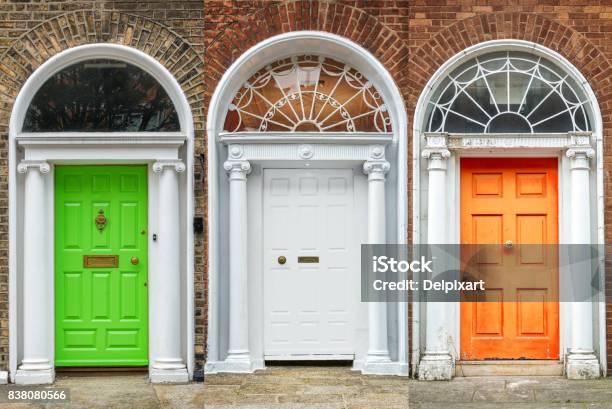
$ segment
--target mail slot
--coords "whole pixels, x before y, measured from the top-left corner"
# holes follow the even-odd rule
[[[83,266],[86,268],[114,268],[118,267],[118,255],[84,255],[83,258]]]
[[[319,263],[319,257],[317,256],[299,256],[298,259],[298,263]]]

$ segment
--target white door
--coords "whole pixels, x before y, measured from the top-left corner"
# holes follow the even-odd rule
[[[352,169],[321,169],[313,170],[291,169],[265,169],[264,175],[264,270],[265,358],[269,360],[314,359],[353,359],[355,351],[355,315],[359,299],[360,265],[360,250],[355,223],[366,223],[366,220],[355,220],[354,179]],[[283,265],[281,257],[286,259]]]

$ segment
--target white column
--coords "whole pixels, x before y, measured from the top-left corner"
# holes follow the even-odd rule
[[[571,335],[570,344],[566,358],[566,374],[569,379],[585,379],[598,378],[600,374],[599,361],[594,353],[593,342],[593,305],[589,297],[584,299],[586,295],[591,295],[591,268],[590,253],[586,247],[591,244],[590,199],[589,184],[590,159],[596,154],[590,145],[589,136],[572,136],[574,144],[565,152],[570,161],[570,181],[571,185],[570,200],[570,245],[577,245],[570,248],[568,253],[577,259],[569,260],[571,268],[570,275],[575,300],[571,301]]]
[[[422,155],[428,162],[428,188],[427,241],[428,245],[448,244],[449,240],[447,227],[449,222],[448,218],[447,175],[447,161],[450,156],[450,152],[446,147],[446,134],[426,135],[427,144]],[[426,335],[425,353],[419,364],[418,375],[419,379],[432,380],[447,380],[452,378],[454,374],[454,361],[450,352],[448,344],[449,340],[447,326],[447,320],[449,303],[432,301],[427,301],[425,306],[426,310],[426,319],[425,323]],[[436,253],[436,248],[432,246],[432,254]],[[436,257],[441,261],[445,257]]]
[[[368,175],[368,244],[386,244],[386,230],[385,175],[390,169],[390,164],[384,158],[384,148],[377,146],[372,149],[372,158],[364,163],[363,168],[364,173]],[[393,374],[396,368],[392,367],[388,346],[387,313],[387,302],[368,302],[368,350],[365,364],[362,372],[369,374]]]
[[[242,160],[229,160],[224,163],[224,167],[229,175],[229,255],[230,259],[229,268],[229,338],[228,353],[222,371],[233,372],[253,372],[253,365],[249,348],[249,330],[248,297],[247,222],[247,176],[251,170],[250,162]]]
[[[181,274],[180,234],[179,180],[178,173],[185,171],[185,165],[180,160],[155,162],[152,167],[154,173],[159,174],[158,185],[158,218],[157,239],[154,245],[157,256],[156,261],[156,268],[151,271],[150,278],[151,332],[150,336],[151,348],[151,357],[150,378],[153,383],[175,383],[188,381],[188,375],[185,363],[182,357],[181,338],[181,282],[183,278]]]
[[[43,384],[54,383],[54,371],[52,359],[52,328],[53,322],[48,314],[49,308],[52,304],[50,289],[53,285],[52,272],[48,267],[47,257],[49,240],[46,236],[47,231],[45,185],[45,174],[50,173],[50,166],[45,162],[22,161],[17,168],[18,173],[25,174],[23,241],[23,282],[24,286],[23,299],[23,359],[16,373],[15,380],[16,384]]]

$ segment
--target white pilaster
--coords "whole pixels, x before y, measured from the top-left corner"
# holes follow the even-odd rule
[[[571,244],[577,246],[569,251],[570,255],[574,254],[582,260],[570,260],[571,267],[572,285],[577,297],[584,297],[591,292],[590,258],[579,255],[586,255],[586,246],[591,244],[590,201],[589,184],[590,159],[595,153],[588,136],[573,136],[573,145],[568,148],[566,154],[570,161],[570,181],[571,185],[570,208],[570,230]],[[569,379],[589,379],[601,377],[600,366],[593,347],[593,303],[589,300],[578,300],[571,301],[571,336],[566,358],[566,374]]]
[[[438,134],[434,136],[426,136],[427,144],[422,154],[424,158],[428,160],[428,201],[427,230],[428,244],[432,245],[449,243],[447,228],[448,224],[447,205],[447,161],[450,156],[450,152],[447,148],[447,136]],[[431,301],[427,301],[425,306],[426,310],[426,344],[425,353],[419,364],[418,375],[419,379],[430,380],[447,380],[452,378],[454,374],[454,361],[448,346],[447,313],[448,303]],[[435,252],[435,246],[431,252]]]
[[[368,175],[368,244],[386,244],[385,183],[386,174],[390,169],[390,163],[384,159],[384,146],[374,146],[371,150],[370,159],[363,164],[363,172]],[[361,372],[368,374],[387,374],[394,373],[397,369],[391,362],[388,346],[387,311],[387,302],[368,302],[368,350],[365,363]]]
[[[188,375],[181,351],[181,319],[180,308],[181,302],[180,237],[179,179],[177,174],[185,171],[185,166],[182,161],[174,160],[155,162],[152,167],[153,171],[159,175],[158,208],[158,226],[156,246],[157,260],[157,267],[154,274],[150,274],[150,283],[151,299],[164,301],[151,304],[151,352],[150,381],[156,383],[180,383],[188,381]]]
[[[247,213],[247,176],[251,170],[251,165],[247,160],[230,159],[224,163],[224,168],[229,174],[229,255],[230,259],[229,268],[229,340],[228,353],[224,363],[220,365],[220,372],[252,372],[254,369],[249,348],[248,280]],[[230,149],[230,155],[239,155],[242,151],[235,146]]]
[[[24,290],[23,299],[23,359],[15,375],[15,383],[24,385],[31,384],[48,384],[54,382],[54,371],[49,339],[52,333],[52,323],[48,318],[45,308],[40,307],[51,305],[49,288],[53,285],[52,274],[49,270],[46,256],[48,242],[45,212],[45,174],[50,173],[50,166],[47,162],[22,161],[17,168],[18,173],[25,174],[24,208],[23,273]]]

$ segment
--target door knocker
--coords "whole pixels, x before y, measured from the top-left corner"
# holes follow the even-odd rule
[[[104,210],[100,209],[97,216],[96,215],[95,222],[96,226],[99,231],[102,232],[105,227],[107,223],[107,219],[105,215],[104,214]]]

